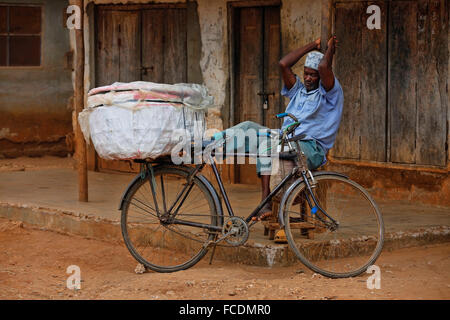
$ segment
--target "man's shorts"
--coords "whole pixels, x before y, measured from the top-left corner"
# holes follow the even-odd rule
[[[312,140],[303,140],[299,141],[300,147],[305,155],[307,159],[307,166],[309,170],[314,170],[318,168],[325,163],[325,154],[323,150],[320,146],[315,140],[311,139]],[[256,166],[258,175],[270,175],[272,170],[271,162],[271,158],[258,158]]]

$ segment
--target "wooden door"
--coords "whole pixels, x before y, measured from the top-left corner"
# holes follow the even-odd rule
[[[153,8],[146,6],[134,6],[127,10],[128,6],[98,6],[96,15],[96,86],[103,86],[118,82],[147,81],[173,84],[187,81],[186,8],[177,8],[173,7],[167,8]],[[125,171],[135,171],[137,166],[126,161],[115,161],[103,160],[97,156],[98,169],[107,169]]]
[[[143,21],[142,28],[142,80],[147,81],[174,84],[179,83],[187,82],[187,51],[186,14],[186,10],[182,8],[170,8],[166,9],[150,9],[142,12],[142,17]]]
[[[269,6],[267,7],[252,7],[235,9],[234,23],[235,49],[235,111],[234,120],[235,124],[245,121],[253,121],[270,128],[280,128],[281,122],[274,116],[281,111],[280,94],[280,75],[278,63],[280,56],[280,10],[278,6]],[[235,182],[252,184],[257,183],[256,164],[235,165]],[[267,97],[267,108],[264,108],[264,101]]]
[[[448,31],[448,1],[440,0],[422,0],[420,1],[403,1],[335,2],[335,30],[340,43],[336,53],[336,75],[342,85],[344,92],[344,111],[337,139],[331,154],[337,158],[410,164],[446,166],[447,117]],[[368,29],[366,25],[367,18],[366,9],[371,4],[377,4],[381,10],[381,29]]]
[[[344,104],[343,113],[337,139],[332,150],[334,156],[339,158],[365,160],[386,161],[386,92],[387,82],[386,32],[387,28],[384,1],[370,2],[381,7],[381,29],[369,30],[366,26],[367,16],[366,12],[367,4],[360,2],[335,3],[335,29],[339,44],[335,58],[335,73],[343,88],[344,94]]]
[[[123,82],[139,81],[141,78],[140,73],[141,61],[139,12],[129,11],[100,10],[98,15],[97,24],[97,41],[96,86],[108,85],[118,81]]]
[[[423,165],[432,165],[445,166],[448,146],[447,134],[448,120],[448,92],[449,52],[449,43],[448,39],[450,3],[445,0],[436,1],[419,1],[417,9],[418,16],[417,25],[417,55],[418,77],[416,98],[417,108],[417,120],[415,158],[415,163]]]

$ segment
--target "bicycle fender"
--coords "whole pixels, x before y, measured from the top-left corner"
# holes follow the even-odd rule
[[[346,175],[341,173],[329,171],[315,171],[317,172],[313,172],[313,177],[324,175],[332,175],[339,176],[344,178],[349,179],[349,176]]]
[[[131,188],[136,182],[137,180],[141,179],[141,175],[139,173],[129,184],[125,191],[124,191],[122,196],[120,202],[118,209],[118,210],[122,210],[124,202],[125,202],[125,198],[127,194]]]
[[[224,222],[223,210],[222,206],[222,202],[217,192],[217,191],[209,180],[201,174],[198,174],[196,177],[200,179],[201,181],[207,188],[211,194],[215,203],[216,209],[217,210],[216,215],[220,217],[219,225],[222,226]]]
[[[291,191],[299,185],[299,184],[304,183],[303,178],[300,178],[293,183],[284,194],[280,203],[280,205],[278,215],[278,219],[280,226],[280,228],[284,228],[285,225],[284,214],[283,215],[285,205],[287,198]],[[313,172],[313,177],[321,176],[326,175],[332,175],[339,176],[348,179],[350,178],[348,176],[337,172],[325,171],[316,171],[318,172]]]
[[[128,192],[131,188],[136,182],[138,180],[142,178],[141,175],[142,174],[138,174],[129,184],[128,186],[123,193],[122,197],[121,198],[118,210],[122,210],[124,202],[125,202],[125,198]],[[153,168],[155,169],[162,165],[155,165]]]

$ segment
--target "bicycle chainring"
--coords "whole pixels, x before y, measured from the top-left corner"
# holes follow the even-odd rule
[[[229,244],[233,246],[239,246],[245,243],[249,236],[249,231],[247,223],[243,219],[239,217],[234,216],[227,219],[224,223],[222,231],[223,236],[225,241]]]

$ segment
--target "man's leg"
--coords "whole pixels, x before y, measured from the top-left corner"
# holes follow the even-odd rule
[[[261,200],[265,199],[270,193],[270,175],[261,175],[261,182],[262,192],[262,196]]]
[[[267,169],[271,168],[271,163],[267,163],[267,161],[262,161],[259,159],[257,159],[257,172],[261,179],[261,201],[265,199],[270,193],[270,172],[272,172]],[[260,211],[257,216],[253,217],[252,220],[254,221],[258,220],[259,221],[263,220],[272,215],[272,205],[271,201],[266,203]],[[268,159],[263,159],[266,160]]]
[[[258,153],[259,157],[257,159],[256,167],[258,175],[261,179],[261,202],[270,194],[270,177],[272,173],[272,154],[273,152],[272,147],[278,145],[278,135],[272,135],[275,133],[266,134],[269,132],[267,131],[258,136]],[[268,217],[272,215],[272,202],[268,201],[260,210],[257,216],[252,218],[252,220],[264,220]],[[261,130],[258,132],[261,133]]]
[[[315,140],[304,140],[300,141],[300,146],[305,155],[307,159],[307,165],[309,170],[315,170],[319,167],[324,163],[325,155],[322,148],[321,148]]]

